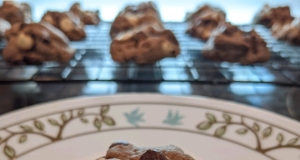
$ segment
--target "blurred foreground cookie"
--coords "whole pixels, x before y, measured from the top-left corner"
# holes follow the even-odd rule
[[[293,19],[295,20],[291,23],[288,23],[283,25],[279,24],[274,24],[272,28],[272,33],[274,37],[280,40],[284,40],[293,45],[300,45],[300,18],[296,18],[298,19]]]
[[[214,60],[221,61],[235,62],[239,62],[243,64],[249,64],[259,62],[264,62],[268,60],[270,56],[270,52],[266,46],[266,42],[253,30],[249,32],[243,32],[237,27],[228,23],[223,23],[218,26],[213,32],[211,36],[204,47],[203,52],[204,57]]]
[[[110,51],[113,60],[122,63],[126,62],[133,61],[138,64],[152,64],[161,59],[168,57],[175,57],[179,55],[180,51],[179,44],[175,36],[170,30],[166,30],[163,26],[160,20],[159,15],[156,11],[155,7],[150,3],[143,3],[137,6],[129,6],[125,8],[123,12],[121,12],[115,20],[112,25],[110,34],[112,39],[112,42],[110,47]]]
[[[193,160],[195,159],[186,154],[178,147],[172,145],[163,147],[151,148],[137,147],[131,144],[126,143],[122,142],[124,143],[116,143],[112,144],[107,152],[106,156],[102,158],[97,159],[100,160]]]
[[[25,22],[28,23],[32,22],[31,7],[26,3],[20,3],[13,1],[7,1],[5,0],[0,8],[0,18],[2,18],[9,22],[11,24],[17,23],[21,23]]]
[[[282,24],[291,23],[295,17],[291,16],[290,9],[288,6],[277,7],[273,8],[268,5],[265,5],[261,11],[255,16],[254,21],[255,24],[261,24],[267,27],[267,28],[271,28],[275,23],[280,24]]]
[[[78,16],[84,24],[89,25],[98,25],[100,23],[99,10],[95,11],[83,11],[81,8],[80,4],[79,3],[75,3],[71,6],[70,11],[72,12]]]
[[[226,16],[225,11],[224,13],[221,9],[213,7],[209,5],[204,5],[201,7],[195,12],[189,15],[188,14],[186,20],[189,24],[189,26],[187,30],[186,31],[190,36],[195,37],[204,41],[205,41],[209,38],[212,31],[217,27],[220,22],[225,22]]]
[[[46,61],[56,61],[64,63],[69,61],[73,55],[75,51],[69,47],[69,41],[67,37],[60,31],[45,21],[40,23],[33,23],[29,24],[23,23],[17,23],[13,25],[11,29],[6,31],[6,37],[8,38],[8,42],[6,47],[3,51],[2,55],[5,61],[12,64],[40,64]]]
[[[42,18],[42,21],[45,21],[51,24],[62,31],[71,41],[76,41],[83,40],[86,36],[86,34],[84,28],[84,24],[79,17],[72,12],[62,12],[48,11],[47,14],[46,12]]]

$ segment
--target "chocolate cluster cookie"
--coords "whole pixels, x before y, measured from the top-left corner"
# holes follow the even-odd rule
[[[70,11],[71,12],[72,12],[78,16],[84,24],[89,25],[98,25],[100,23],[99,10],[93,11],[86,11],[82,10],[80,5],[79,3],[75,3],[71,6]]]
[[[45,21],[51,24],[62,31],[70,40],[75,41],[83,40],[86,36],[86,34],[84,28],[84,24],[78,16],[72,12],[65,12],[47,11],[42,18],[42,21]]]
[[[195,37],[204,41],[206,41],[210,36],[212,31],[217,27],[220,22],[225,22],[226,16],[225,12],[218,8],[210,6],[211,5],[205,5],[201,7],[197,10],[197,11],[187,16],[186,20],[189,24],[189,26],[185,33],[187,33],[193,37]]]
[[[261,11],[255,16],[254,23],[259,24],[261,24],[269,28],[270,28],[275,24],[283,24],[290,23],[293,21],[294,17],[292,16],[291,15],[289,6],[275,7],[273,8],[268,5],[265,5]]]
[[[8,42],[6,47],[3,51],[2,55],[5,61],[12,64],[40,64],[45,61],[49,61],[68,62],[71,58],[75,51],[68,46],[69,41],[68,38],[60,31],[45,21],[40,23],[32,23],[28,24],[24,23],[17,23],[13,25],[10,29],[6,31],[6,37],[8,38]]]
[[[24,23],[24,22],[28,23],[32,22],[31,7],[26,3],[20,3],[13,1],[3,1],[2,7],[1,5],[0,8],[0,18],[4,19],[10,23],[10,24],[19,23]]]
[[[266,43],[254,30],[247,32],[242,31],[237,27],[228,23],[223,23],[218,26],[213,32],[211,36],[204,47],[203,52],[204,57],[214,60],[221,61],[235,62],[239,62],[243,64],[249,64],[259,62],[264,62],[268,60],[270,56],[270,53],[266,45]]]
[[[132,5],[125,7],[125,9],[118,14],[118,15],[113,22],[111,26],[110,33],[110,35],[113,39],[118,33],[132,29],[140,25],[146,24],[159,23],[161,24],[160,16],[159,15],[154,4],[150,2],[146,3],[142,3],[136,6]]]
[[[274,24],[274,26],[272,28],[272,33],[274,37],[280,40],[284,40],[293,45],[300,45],[300,18],[296,18],[298,19],[294,19],[294,20],[292,23],[288,23],[283,25],[278,24]]]
[[[110,52],[113,60],[122,63],[126,62],[133,61],[138,64],[152,64],[161,59],[168,57],[176,57],[180,52],[179,44],[175,36],[170,30],[166,30],[163,26],[160,20],[159,15],[156,11],[154,7],[151,3],[143,3],[137,6],[129,6],[124,9],[115,20],[112,25],[110,34],[112,39],[112,42],[110,48]]]
[[[125,160],[193,160],[195,159],[186,154],[178,147],[172,145],[163,147],[152,148],[138,147],[135,146],[131,144],[124,142],[120,143],[118,143],[112,144],[107,152],[106,156],[102,158],[97,159],[100,160],[114,160],[112,159],[118,160],[116,159]]]

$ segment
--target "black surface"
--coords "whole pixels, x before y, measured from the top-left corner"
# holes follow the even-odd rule
[[[174,95],[199,95],[229,100],[251,105],[268,110],[290,117],[286,104],[286,100],[288,93],[291,88],[298,90],[300,89],[300,47],[291,46],[282,42],[273,39],[268,30],[261,26],[255,26],[256,31],[268,42],[268,46],[272,54],[271,58],[268,62],[245,66],[238,63],[218,62],[211,61],[204,58],[201,53],[201,49],[204,43],[198,40],[191,38],[184,33],[186,25],[181,23],[168,23],[164,26],[173,30],[177,37],[181,45],[181,55],[176,58],[167,58],[160,61],[153,65],[145,66],[138,66],[132,63],[126,64],[119,64],[113,61],[110,56],[109,51],[110,40],[108,36],[109,23],[102,23],[98,27],[88,26],[86,27],[88,38],[81,42],[72,42],[72,47],[79,49],[71,61],[66,64],[60,64],[53,62],[48,62],[40,66],[12,66],[8,65],[0,58],[0,107],[0,114],[5,113],[23,107],[39,103],[65,98],[84,95],[108,95],[117,93],[132,92],[151,92]],[[240,28],[249,29],[249,26],[240,26]]]

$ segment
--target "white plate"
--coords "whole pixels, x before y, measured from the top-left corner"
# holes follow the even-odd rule
[[[153,94],[122,94],[111,96],[83,97],[53,102],[35,106],[6,114],[0,117],[0,159],[3,160],[16,158],[18,160],[92,160],[104,154],[111,143],[118,140],[125,140],[138,146],[151,147],[173,144],[179,147],[199,160],[268,160],[272,159],[281,160],[300,160],[300,124],[295,121],[261,110],[235,103],[201,97],[189,97],[169,96]]]

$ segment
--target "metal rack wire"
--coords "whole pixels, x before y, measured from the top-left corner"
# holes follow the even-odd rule
[[[176,58],[167,58],[160,61],[153,65],[142,66],[138,66],[132,63],[124,64],[118,64],[111,59],[109,52],[110,39],[108,35],[110,27],[110,23],[103,23],[98,26],[86,26],[87,37],[84,41],[76,42],[71,42],[71,45],[78,50],[70,62],[66,64],[61,64],[54,62],[48,62],[39,66],[11,66],[7,64],[0,57],[0,82],[38,81],[36,82],[53,81],[96,81],[147,82],[178,81],[197,83],[227,83],[236,82],[269,83],[294,86],[295,85],[300,85],[300,47],[295,46],[291,46],[285,43],[274,39],[271,35],[268,29],[262,26],[255,26],[255,30],[265,39],[272,54],[270,60],[265,63],[259,63],[251,65],[242,65],[238,63],[218,62],[208,60],[202,57],[201,50],[204,43],[185,34],[186,23],[166,23],[165,26],[173,31],[180,43],[181,47],[181,54]],[[238,26],[244,30],[250,30],[251,26],[248,25]],[[3,48],[5,44],[0,45]]]

